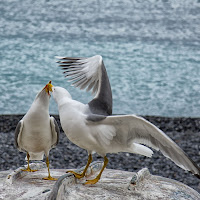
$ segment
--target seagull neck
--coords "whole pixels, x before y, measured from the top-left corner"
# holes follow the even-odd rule
[[[43,109],[48,110],[49,108],[49,99],[45,99],[37,98],[34,103],[34,107],[36,108],[37,107],[39,109]]]
[[[71,98],[67,97],[65,97],[61,98],[59,101],[58,99],[58,103],[59,107],[67,103],[69,103],[70,104],[73,100]]]

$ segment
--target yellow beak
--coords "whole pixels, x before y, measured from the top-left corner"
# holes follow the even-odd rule
[[[49,96],[51,91],[52,93],[52,90],[53,84],[52,86],[51,81],[49,81],[49,82],[44,88],[45,90],[48,94]]]

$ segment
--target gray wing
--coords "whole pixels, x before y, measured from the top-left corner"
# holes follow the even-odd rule
[[[93,100],[88,103],[91,112],[94,114],[111,115],[112,113],[112,93],[110,84],[105,67],[103,61],[102,57],[98,55],[88,58],[79,58],[63,57],[59,57],[60,61],[58,61],[58,62],[64,71],[65,76],[69,79],[68,80],[72,82],[72,85],[81,89],[86,89],[87,87],[87,91],[93,90],[91,91],[95,94],[96,94]]]
[[[128,146],[134,143],[144,144],[162,152],[164,156],[171,159],[175,163],[180,167],[186,170],[190,171],[194,174],[200,179],[200,169],[197,164],[192,161],[180,147],[174,142],[163,132],[154,125],[148,121],[140,117],[133,115],[125,115],[123,116],[108,116],[100,122],[94,122],[97,124],[112,125],[115,131],[113,134],[112,142],[113,140],[117,144],[121,144],[124,146]],[[91,120],[87,122],[92,123]]]
[[[54,117],[51,116],[50,118],[50,122],[52,134],[52,147],[54,147],[58,144],[59,140],[59,138],[60,130],[58,125]]]
[[[15,131],[15,144],[16,148],[20,149],[18,148],[20,148],[18,142],[19,137],[21,137],[21,135],[23,128],[23,120],[20,120],[17,125]]]
[[[94,122],[96,122],[104,120],[106,117],[105,115],[92,114],[88,114],[90,115],[87,115],[86,120]]]

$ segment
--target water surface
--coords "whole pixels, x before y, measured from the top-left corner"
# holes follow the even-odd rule
[[[0,0],[0,7],[0,114],[13,114],[24,113],[28,110],[38,91],[50,80],[57,86],[62,86],[69,90],[73,98],[86,103],[92,98],[91,94],[70,86],[55,62],[55,55],[88,57],[98,54],[102,55],[110,79],[113,95],[114,113],[132,113],[142,115],[185,116],[200,116],[200,2],[196,0],[183,0],[175,1],[171,0],[121,1],[104,0],[100,1],[86,0],[69,1],[19,0]],[[50,113],[58,113],[56,105],[51,99]]]

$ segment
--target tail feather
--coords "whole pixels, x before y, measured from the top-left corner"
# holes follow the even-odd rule
[[[33,153],[29,152],[30,157],[29,160],[43,160],[44,154],[43,152],[37,153]],[[27,160],[27,157],[24,159]]]
[[[143,155],[148,157],[152,157],[153,153],[153,151],[149,148],[143,145],[135,143],[133,143],[129,149],[128,149],[130,153],[133,153]]]

